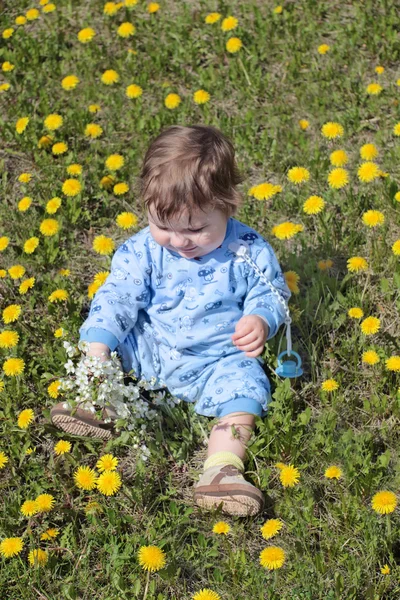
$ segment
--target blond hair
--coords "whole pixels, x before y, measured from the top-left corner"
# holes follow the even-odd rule
[[[188,210],[189,220],[194,209],[206,210],[219,208],[228,218],[235,214],[242,201],[240,193],[235,188],[243,179],[235,162],[235,152],[232,142],[215,127],[198,125],[188,126],[174,125],[161,132],[153,141],[146,152],[140,176],[140,192],[145,209],[154,209],[155,213],[163,224],[174,216],[178,217],[183,211]]]

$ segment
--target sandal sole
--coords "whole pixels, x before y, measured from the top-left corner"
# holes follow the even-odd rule
[[[197,505],[208,510],[218,508],[222,503],[222,511],[229,514],[239,516],[251,516],[260,512],[264,505],[264,499],[261,492],[255,488],[250,491],[246,485],[233,486],[228,484],[224,486],[205,486],[197,489],[194,494],[194,500]]]
[[[52,421],[55,426],[73,435],[84,436],[105,440],[109,440],[113,437],[111,431],[94,426],[77,419],[70,415],[56,414],[52,416]]]

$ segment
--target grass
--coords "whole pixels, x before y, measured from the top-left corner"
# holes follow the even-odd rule
[[[398,491],[400,482],[399,439],[400,398],[398,373],[384,367],[387,358],[398,355],[400,267],[391,245],[398,239],[400,144],[392,129],[400,121],[398,12],[396,1],[333,2],[308,0],[284,3],[281,15],[271,1],[161,2],[160,10],[149,16],[144,1],[106,17],[102,2],[58,0],[55,11],[45,14],[38,3],[39,18],[17,27],[13,21],[34,5],[22,1],[4,4],[0,29],[15,28],[12,37],[0,41],[0,63],[11,62],[15,67],[0,78],[12,86],[1,94],[0,123],[3,141],[0,155],[2,236],[10,237],[10,244],[1,254],[1,270],[20,263],[36,284],[24,295],[9,274],[0,279],[1,308],[20,303],[23,312],[17,321],[1,328],[19,332],[19,343],[13,348],[0,348],[2,364],[10,356],[25,360],[23,375],[3,378],[5,388],[0,394],[1,449],[10,459],[0,472],[0,538],[23,537],[25,547],[17,557],[1,558],[0,585],[2,599],[119,600],[137,598],[183,600],[208,587],[223,599],[348,600],[396,600],[400,593],[400,510],[380,516],[371,508],[371,498],[380,490]],[[248,477],[266,493],[266,511],[255,518],[237,519],[201,511],[192,505],[191,494],[206,454],[204,441],[214,422],[196,415],[189,404],[163,411],[142,437],[152,454],[146,463],[133,445],[134,432],[126,431],[107,444],[65,435],[49,423],[49,411],[55,400],[48,395],[48,384],[64,376],[65,350],[54,332],[62,326],[73,341],[90,305],[87,288],[96,273],[109,269],[110,257],[101,257],[92,250],[94,236],[104,234],[119,244],[147,224],[138,197],[138,176],[146,147],[159,130],[172,124],[214,124],[232,138],[245,182],[240,188],[246,200],[238,217],[271,240],[284,270],[299,274],[299,291],[291,297],[293,347],[303,358],[304,375],[297,380],[280,380],[274,373],[282,330],[268,344],[263,355],[274,392],[268,417],[259,421],[249,449]],[[123,486],[113,498],[77,490],[72,475],[79,464],[92,465],[107,451],[118,457]],[[122,153],[126,162],[117,179],[129,183],[129,193],[119,197],[99,186],[110,153]],[[68,144],[68,153],[57,157],[38,145],[46,115],[60,113],[65,123],[52,136]],[[380,152],[375,162],[389,175],[364,184],[357,176],[361,145],[374,142]],[[146,576],[136,559],[140,546],[154,544],[164,549],[167,567],[152,575],[145,594]],[[327,184],[331,151],[346,149],[350,183],[339,191]],[[19,512],[24,501],[45,492],[55,496],[55,508],[28,519]],[[82,193],[71,199],[61,193],[68,163],[82,164]],[[283,548],[287,558],[283,568],[270,572],[259,565],[260,551],[271,544]],[[356,306],[382,321],[377,334],[365,337],[358,320],[349,318],[348,309]],[[264,181],[282,185],[283,192],[264,202],[247,195],[249,188]],[[216,10],[238,18],[238,28],[225,34],[218,24],[204,24],[205,15]],[[289,240],[278,240],[270,230],[284,220],[304,224],[304,231]],[[277,462],[296,465],[301,475],[298,486],[282,488]],[[276,537],[265,541],[259,527],[269,518],[280,518],[285,525]],[[321,214],[306,215],[301,206],[310,195],[321,195],[327,204]],[[295,187],[286,177],[293,166],[305,166],[311,173],[309,182]],[[129,210],[138,216],[138,226],[128,232],[116,227],[116,215]],[[344,137],[329,141],[320,134],[323,123],[337,121],[344,127]],[[361,222],[364,211],[379,210],[385,215],[384,225],[371,229]],[[56,218],[61,228],[55,237],[45,237],[38,231],[43,218]],[[42,567],[31,567],[27,557],[33,548],[48,550],[49,561]],[[362,255],[370,266],[358,275],[347,271],[347,259]],[[17,426],[18,413],[32,407],[36,418],[26,431]],[[131,40],[118,37],[117,28],[125,20],[134,23],[137,31]],[[116,69],[121,80],[113,86],[102,85],[99,78],[106,69]],[[98,33],[90,44],[78,43],[77,32],[90,25]],[[371,347],[377,351],[381,361],[373,367],[362,362],[362,353]],[[53,447],[61,439],[72,441],[71,453],[56,458]],[[224,518],[232,527],[227,537],[212,533],[213,523]],[[235,55],[224,50],[227,38],[240,37],[244,47]],[[68,290],[68,302],[51,304],[47,297],[57,288]],[[341,466],[344,476],[338,481],[324,478],[325,469],[332,464]],[[172,91],[183,98],[177,110],[167,110],[163,100]],[[103,135],[90,140],[83,131],[91,121],[102,125]],[[62,78],[75,73],[81,81],[71,92],[60,87]],[[140,99],[127,99],[124,88],[134,82],[144,89]],[[210,92],[210,101],[202,106],[193,103],[193,93],[200,88]],[[46,202],[57,195],[63,200],[55,216],[45,213]],[[36,252],[24,254],[23,243],[33,235],[41,239]],[[340,385],[334,393],[323,392],[322,381],[333,377]],[[59,528],[58,538],[41,542],[40,535],[49,527]],[[366,94],[366,86],[378,81],[384,89],[377,97]],[[86,514],[87,501],[98,500],[103,512]],[[18,202],[27,195],[34,200],[27,212],[18,211]],[[16,120],[30,116],[24,133],[16,133]],[[23,171],[33,174],[29,184],[17,181]],[[331,269],[321,271],[318,261],[332,259]],[[102,111],[91,115],[87,106],[98,103]],[[316,48],[325,42],[331,49],[322,56]],[[308,130],[300,129],[299,118],[309,120]],[[374,73],[377,65],[385,66],[384,74]],[[380,573],[386,563],[391,573]],[[68,278],[59,269],[70,269]]]

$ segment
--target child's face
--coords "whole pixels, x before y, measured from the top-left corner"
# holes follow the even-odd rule
[[[170,220],[170,224],[164,224],[159,221],[155,213],[151,213],[151,207],[147,213],[149,222],[150,232],[154,240],[160,245],[176,252],[181,256],[189,259],[206,255],[221,245],[225,237],[228,218],[223,212],[218,209],[214,209],[204,212],[198,209],[197,211],[192,213],[191,225],[189,225],[187,211],[178,217]]]

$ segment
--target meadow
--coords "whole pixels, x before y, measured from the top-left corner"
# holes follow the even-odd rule
[[[246,600],[398,600],[400,596],[400,426],[400,68],[399,6],[396,0],[339,2],[335,0],[270,1],[266,0],[148,2],[132,0],[117,3],[86,0],[2,2],[0,45],[1,202],[0,207],[0,598],[6,600]],[[214,124],[233,140],[245,182],[239,187],[245,201],[237,217],[263,234],[273,245],[290,287],[293,347],[302,357],[304,374],[293,380],[275,375],[278,354],[286,346],[282,328],[267,345],[263,356],[274,394],[267,417],[259,420],[248,451],[247,477],[264,491],[267,501],[263,514],[242,520],[192,506],[192,491],[206,456],[205,440],[214,422],[195,414],[191,405],[159,403],[156,417],[134,430],[124,429],[108,443],[66,435],[49,422],[50,407],[63,398],[60,386],[68,357],[63,342],[75,343],[94,294],[107,277],[113,253],[124,240],[147,225],[138,191],[138,177],[146,146],[164,127],[174,124]]]

